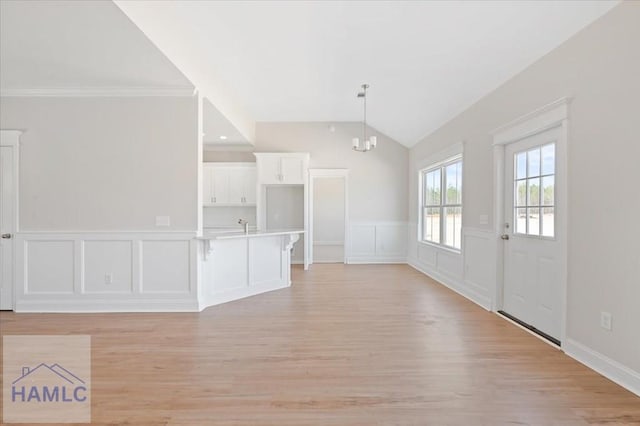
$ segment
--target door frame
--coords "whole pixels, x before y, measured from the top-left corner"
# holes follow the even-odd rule
[[[313,225],[314,221],[313,216],[314,182],[316,179],[329,178],[341,178],[344,182],[344,238],[343,263],[347,264],[347,247],[349,247],[349,228],[348,187],[349,169],[308,169],[309,181],[308,214],[309,220],[308,233],[306,241],[309,265],[313,264]]]
[[[505,153],[507,145],[550,129],[558,127],[560,131],[556,148],[561,154],[562,162],[558,164],[560,185],[556,185],[556,190],[565,200],[565,209],[556,215],[556,226],[564,230],[564,238],[560,241],[561,259],[560,271],[561,293],[560,307],[561,327],[560,339],[562,347],[566,341],[567,305],[567,279],[568,209],[568,184],[569,106],[572,98],[563,97],[514,120],[492,131],[493,141],[493,176],[494,198],[493,202],[494,234],[496,245],[496,283],[492,309],[495,312],[503,309],[504,301],[504,243],[500,238],[503,233],[505,202],[504,196],[505,186]]]
[[[12,257],[11,286],[13,287],[11,305],[11,309],[15,309],[16,287],[15,277],[16,265],[16,235],[19,231],[19,178],[20,138],[23,132],[20,130],[8,130],[0,129],[0,147],[11,147],[13,168],[12,173],[13,184],[12,187],[12,230],[13,238],[11,239],[12,251]]]

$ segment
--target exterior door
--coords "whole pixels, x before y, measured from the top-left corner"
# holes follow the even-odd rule
[[[566,238],[566,231],[559,220],[566,206],[566,195],[557,190],[564,187],[564,171],[559,169],[564,163],[561,130],[557,127],[507,145],[505,152],[505,199],[504,250],[504,312],[560,341],[562,330],[564,271],[563,243]]]
[[[0,243],[0,310],[13,310],[13,250],[14,218],[15,183],[14,182],[14,147],[8,146],[0,146],[0,230],[1,234]]]

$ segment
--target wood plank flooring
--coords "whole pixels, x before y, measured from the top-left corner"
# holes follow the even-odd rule
[[[640,398],[606,379],[510,323],[477,306],[405,265],[335,265],[314,265],[308,273],[294,267],[293,287],[218,306],[192,314],[0,314],[1,334],[88,334],[92,336],[92,417],[95,424],[124,425],[547,425],[640,424]]]

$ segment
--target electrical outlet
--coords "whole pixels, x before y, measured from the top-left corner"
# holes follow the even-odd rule
[[[105,284],[109,285],[112,284],[113,284],[113,274],[111,273],[106,273],[104,277]]]
[[[606,312],[602,311],[601,314],[600,324],[603,329],[610,331],[612,330],[612,317],[611,313]]]

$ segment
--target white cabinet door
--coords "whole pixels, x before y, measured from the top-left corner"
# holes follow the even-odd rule
[[[244,182],[247,169],[245,168],[230,168],[228,170],[229,194],[228,199],[228,203],[233,204],[243,204],[245,199],[244,188]]]
[[[203,205],[208,206],[231,206],[252,205],[256,205],[256,168],[251,166],[235,166],[230,164],[222,165],[205,164],[203,167]]]
[[[305,184],[304,174],[304,159],[299,157],[284,157],[284,156],[280,158],[280,163],[281,177],[280,179],[281,183],[290,184]]]
[[[284,153],[280,154],[268,153],[256,153],[258,169],[258,182],[263,185],[290,184],[306,184],[308,161],[309,155],[305,153]]]
[[[213,168],[209,165],[205,164],[203,167],[203,183],[202,192],[203,190],[202,197],[203,205],[208,206],[213,205],[213,177],[212,172],[213,174]]]
[[[259,158],[259,179],[262,184],[277,184],[281,183],[280,179],[281,175],[280,168],[280,157],[274,156],[265,157]]]
[[[230,202],[229,181],[230,174],[228,169],[222,168],[213,168],[213,205],[222,204],[227,204]]]
[[[250,205],[256,205],[256,191],[257,183],[256,168],[252,167],[246,169],[243,178],[243,183],[244,203]]]

